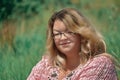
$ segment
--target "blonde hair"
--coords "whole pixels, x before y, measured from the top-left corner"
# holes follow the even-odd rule
[[[51,17],[49,20],[48,24],[47,39],[47,45],[46,43],[48,53],[50,57],[51,62],[52,60],[53,65],[54,65],[58,64],[56,65],[62,66],[62,64],[65,60],[65,56],[61,54],[57,48],[56,48],[53,37],[52,38],[53,32],[53,27],[54,23],[56,20],[60,20],[64,23],[67,28],[67,29],[80,35],[81,37],[81,43],[82,41],[81,46],[80,52],[79,54],[81,58],[80,57],[81,64],[84,64],[89,60],[87,59],[92,58],[97,55],[102,54],[106,52],[106,46],[101,34],[97,31],[93,27],[87,19],[78,11],[72,8],[66,8],[59,11],[60,12],[55,12]]]

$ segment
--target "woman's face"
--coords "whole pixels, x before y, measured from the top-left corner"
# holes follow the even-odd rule
[[[80,42],[80,36],[79,35],[72,32],[68,30],[62,21],[58,20],[57,19],[54,23],[53,28],[53,35],[55,44],[59,51],[66,55],[70,54],[69,55],[72,53],[78,53],[80,50],[80,46],[81,42],[80,44],[81,40]]]

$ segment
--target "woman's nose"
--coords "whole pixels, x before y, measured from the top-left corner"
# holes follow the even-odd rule
[[[61,41],[63,39],[67,39],[68,37],[64,34],[66,33],[62,33],[61,37]]]

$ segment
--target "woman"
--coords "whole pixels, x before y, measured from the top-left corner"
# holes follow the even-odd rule
[[[70,8],[66,8],[62,10],[61,10],[58,12],[54,13],[51,17],[49,21],[48,27],[47,38],[47,54],[43,56],[41,61],[32,69],[32,71],[27,79],[28,80],[117,80],[117,77],[114,65],[112,59],[110,55],[106,53],[106,48],[104,40],[102,38],[101,34],[97,32],[84,16],[78,11],[74,9]]]

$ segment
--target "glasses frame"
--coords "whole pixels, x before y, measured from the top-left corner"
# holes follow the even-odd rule
[[[59,33],[54,34],[53,32],[52,37],[56,40],[60,40],[63,34],[65,37],[72,37],[70,36],[77,34],[75,32],[69,31],[64,32],[56,31]]]

